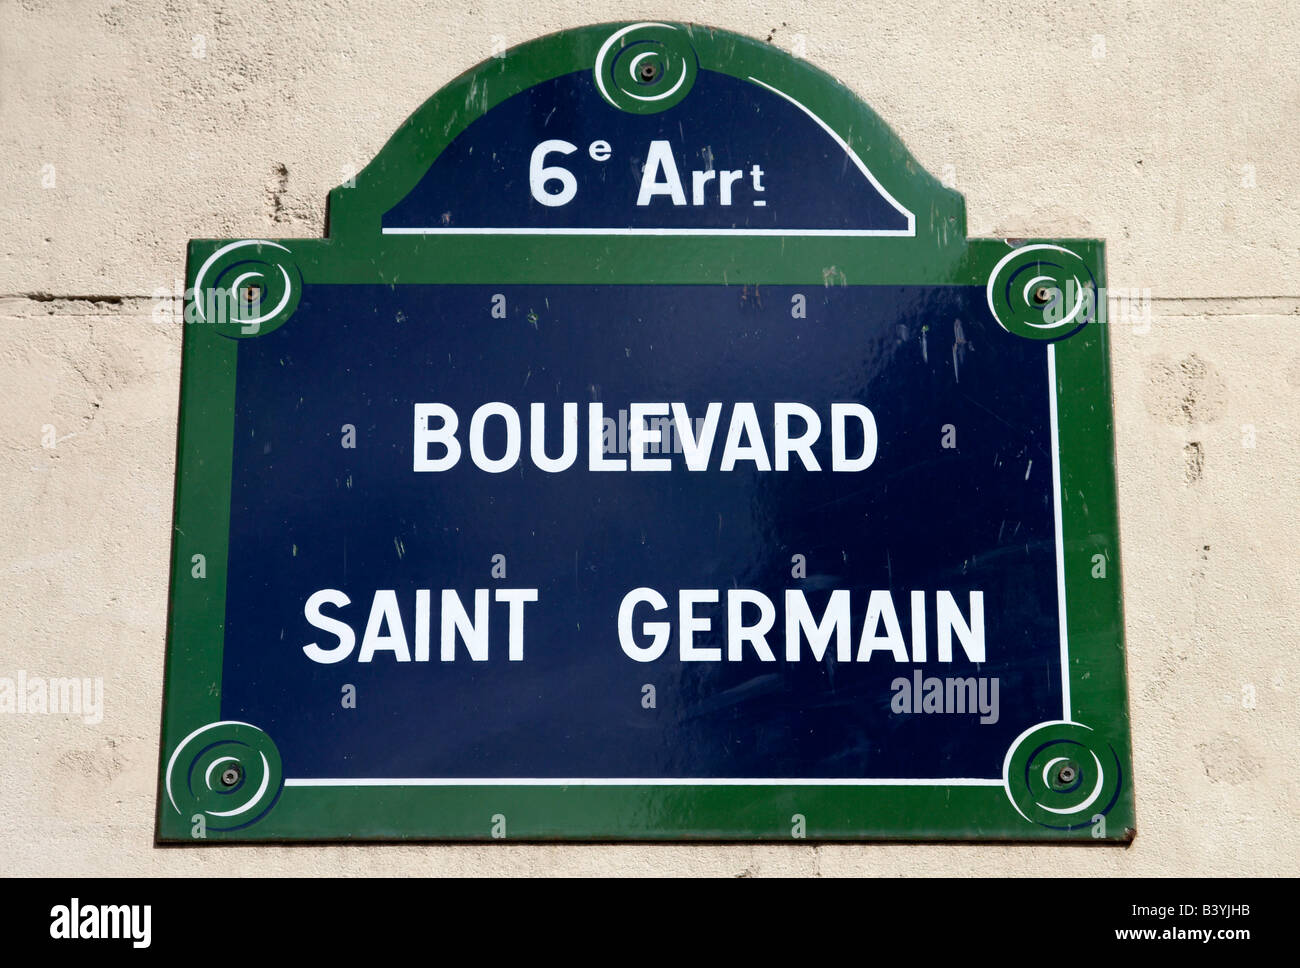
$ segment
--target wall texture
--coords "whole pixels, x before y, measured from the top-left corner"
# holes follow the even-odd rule
[[[1300,588],[1300,271],[1300,8],[1293,3],[1150,0],[957,4],[947,0],[883,0],[867,9],[828,1],[600,4],[584,0],[281,4],[0,0],[0,649],[0,674],[103,677],[104,719],[0,714],[0,874],[270,873],[1133,874],[1300,874],[1299,704]],[[850,86],[893,126],[922,164],[966,194],[970,235],[1099,237],[1107,239],[1111,287],[1139,294],[1128,320],[1112,312],[1116,419],[1139,835],[1130,849],[905,846],[494,846],[159,849],[152,847],[181,330],[154,320],[161,296],[181,289],[188,238],[320,236],[326,192],[363,165],[425,97],[499,47],[586,22],[646,18],[704,21],[797,51]]]

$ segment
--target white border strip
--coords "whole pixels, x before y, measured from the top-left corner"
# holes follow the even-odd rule
[[[1047,364],[1049,387],[1055,537],[1061,672],[1064,722],[1072,722],[1069,668],[1069,659],[1062,512],[1062,503],[1055,344],[1050,342],[1047,347]]]
[[[833,129],[807,107],[788,94],[750,75],[749,80],[775,93],[800,109],[826,132],[851,159],[860,171],[886,200],[901,214],[907,217],[908,228],[905,233],[897,230],[874,233],[915,236],[915,217],[913,213],[900,204],[884,186],[879,182],[857,154]]]
[[[519,235],[604,236],[750,236],[795,237],[911,237],[915,235],[914,230],[805,229],[799,230],[783,229],[687,228],[678,229],[657,227],[639,228],[545,228],[517,227],[498,228],[442,227],[386,227],[381,230],[383,235],[412,235],[423,236],[446,235]]]
[[[1003,786],[1005,781],[971,777],[945,777],[938,780],[916,780],[904,777],[885,778],[865,777],[838,778],[774,777],[567,777],[556,780],[532,777],[490,777],[434,778],[417,777],[413,778],[364,778],[360,780],[305,778],[285,781],[285,786]],[[1061,524],[1061,432],[1057,416],[1056,343],[1048,343],[1048,405],[1052,427],[1052,493],[1053,515],[1056,520],[1057,610],[1061,628],[1061,688],[1064,722],[1074,722],[1070,715],[1070,640],[1067,631],[1065,604],[1065,541]]]
[[[884,778],[357,778],[301,778],[284,780],[286,786],[310,787],[521,786],[942,786],[1003,786],[1003,779],[965,778],[940,778],[934,779]]]

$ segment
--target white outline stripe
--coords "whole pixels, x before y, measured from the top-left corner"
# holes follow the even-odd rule
[[[397,787],[526,786],[827,786],[972,787],[1005,786],[1004,779],[963,778],[914,779],[910,778],[459,778],[300,778],[284,780],[285,787]],[[1047,350],[1053,479],[1054,515],[1064,722],[1072,722],[1069,677],[1059,447],[1059,435],[1055,356],[1055,343],[1048,343]]]
[[[406,787],[513,786],[894,786],[902,787],[1004,786],[1004,779],[963,778],[912,779],[908,778],[534,778],[300,778],[284,780],[285,786],[310,787]],[[1060,481],[1059,440],[1055,361],[1055,344],[1049,343],[1047,347],[1058,597],[1064,721],[1071,722],[1067,627],[1065,605],[1064,560]]]
[[[1051,435],[1055,537],[1061,673],[1063,701],[1063,717],[1066,722],[1072,721],[1069,667],[1068,633],[1066,603],[1060,462],[1055,344],[1049,342],[1047,349]]]
[[[626,236],[763,236],[786,237],[824,236],[829,237],[914,237],[913,230],[811,229],[665,228],[661,227],[635,228],[605,228],[455,227],[385,227],[380,232],[385,235],[545,235],[599,236],[603,235]]]
[[[879,182],[853,149],[827,124],[803,104],[788,94],[750,75],[749,80],[775,93],[796,106],[822,128],[853,161],[856,166],[886,200],[901,214],[906,216],[908,224],[907,236],[915,236],[915,215],[899,203]]]
[[[286,786],[313,787],[491,786],[945,786],[1003,786],[1003,779],[964,778],[909,779],[905,778],[609,778],[300,778],[284,780]]]

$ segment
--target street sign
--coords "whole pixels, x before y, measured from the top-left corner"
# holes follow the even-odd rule
[[[477,66],[425,102],[355,181],[331,191],[327,239],[193,241],[189,247],[170,620],[158,811],[160,841],[736,839],[1131,840],[1133,817],[1102,243],[1094,240],[967,240],[962,197],[926,174],[873,111],[821,71],[767,44],[695,25],[644,23],[586,27],[530,42]]]

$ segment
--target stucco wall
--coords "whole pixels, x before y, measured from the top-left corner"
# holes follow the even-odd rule
[[[0,622],[0,674],[103,677],[103,722],[48,715],[0,715],[0,873],[987,873],[1300,874],[1297,688],[1300,584],[1300,272],[1300,8],[1287,0],[1230,4],[1149,0],[1078,3],[955,4],[948,0],[867,4],[500,2],[275,4],[0,0]],[[1116,421],[1139,834],[1132,848],[805,846],[547,846],[159,849],[152,847],[181,330],[155,321],[156,292],[181,287],[188,238],[320,236],[326,192],[364,164],[425,97],[493,51],[566,26],[641,17],[703,21],[794,49],[850,86],[888,121],[922,163],[966,194],[970,235],[1104,237],[1111,289],[1149,295],[1150,315],[1113,326]]]

